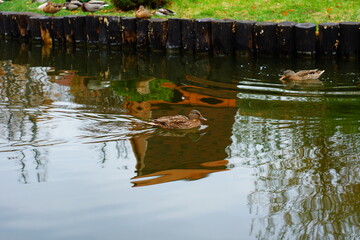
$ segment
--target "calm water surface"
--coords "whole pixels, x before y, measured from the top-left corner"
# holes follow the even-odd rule
[[[264,57],[218,57],[183,55],[139,54],[91,49],[49,49],[22,44],[0,42],[0,239],[359,239],[360,225],[360,156],[360,69],[358,60],[318,59],[287,59]],[[203,128],[192,131],[165,131],[152,128],[144,122],[163,115],[186,114],[193,109],[199,109],[208,120]],[[326,69],[322,81],[303,85],[283,85],[278,79],[283,69]]]

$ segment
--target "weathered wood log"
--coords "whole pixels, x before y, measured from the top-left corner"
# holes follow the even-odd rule
[[[167,37],[168,25],[168,21],[165,19],[158,18],[154,18],[149,20],[149,45],[151,50],[154,51],[165,51],[166,49]]]
[[[29,30],[32,42],[39,42],[43,39],[41,37],[40,24],[40,16],[33,16],[29,18]]]
[[[211,24],[211,37],[213,53],[216,55],[227,55],[234,52],[234,36],[235,30],[234,26],[235,22],[234,20],[214,20]]]
[[[136,46],[137,41],[136,30],[136,18],[132,17],[125,17],[121,19],[121,27],[122,31],[121,46],[126,49],[134,49]]]
[[[211,23],[213,19],[204,18],[202,19],[197,19],[195,22],[195,48],[196,52],[203,53],[209,52],[212,50],[211,35]]]
[[[316,25],[312,23],[299,23],[295,25],[295,40],[296,38],[295,47],[296,53],[300,55],[314,55],[316,52]]]
[[[276,26],[277,24],[273,22],[259,22],[254,25],[254,31],[255,49],[257,53],[264,54],[272,54],[276,53]]]
[[[86,42],[86,20],[85,22],[86,16],[76,16],[74,19],[74,37],[76,45],[77,46],[81,46],[85,44]]]
[[[169,18],[168,21],[167,41],[166,46],[167,50],[177,52],[180,50],[181,46],[181,27],[182,27],[181,23],[181,19],[177,18]]]
[[[139,18],[136,23],[137,31],[137,39],[136,48],[139,50],[144,50],[148,49],[149,46],[148,33],[149,20],[147,19],[143,19]]]
[[[20,39],[20,34],[19,27],[17,21],[19,17],[19,13],[17,12],[15,12],[10,15],[10,20],[11,34],[11,38],[14,39]]]
[[[65,40],[64,23],[64,17],[54,17],[52,18],[53,24],[53,36],[54,44],[59,45],[61,45],[65,44]]]
[[[256,22],[252,21],[245,20],[243,21],[236,21],[235,24],[235,50],[236,52],[245,53],[252,52],[254,49],[254,37],[253,32],[254,26]]]
[[[76,16],[67,15],[69,16],[65,16],[63,22],[64,28],[65,42],[67,46],[70,46],[75,45],[75,20]]]
[[[322,23],[320,24],[319,25],[319,51],[321,54],[328,55],[335,55],[337,52],[338,47],[339,43],[339,24],[337,23]]]
[[[360,51],[360,22],[341,22],[339,23],[340,31],[339,52],[341,56],[348,57],[350,57],[358,55]]]
[[[85,17],[86,32],[86,37],[88,46],[97,46],[99,43],[99,16],[90,15]]]
[[[2,14],[4,30],[4,38],[7,39],[11,39],[12,37],[11,19],[11,15],[15,12],[3,12]]]
[[[17,20],[17,22],[19,30],[20,35],[20,39],[27,41],[28,40],[30,36],[29,29],[29,20],[30,16],[34,16],[36,14],[30,13],[26,13],[26,12],[24,13],[19,13]]]
[[[121,18],[116,16],[109,16],[107,17],[108,23],[108,28],[107,26],[108,32],[108,38],[109,46],[112,47],[120,47],[122,42],[122,38],[121,23]]]
[[[295,53],[295,28],[296,22],[285,21],[277,24],[277,49],[279,54],[286,55],[291,55]]]
[[[195,20],[193,19],[182,19],[181,22],[182,26],[181,27],[181,33],[182,49],[186,51],[193,51],[195,48]]]
[[[48,46],[52,45],[53,41],[53,23],[51,19],[51,17],[45,17],[45,16],[39,18],[40,24],[40,28],[42,40],[44,45],[48,45]]]
[[[1,11],[0,12],[0,38],[3,38],[4,36],[4,30],[3,15]]]
[[[109,43],[109,38],[108,29],[109,21],[108,16],[99,16],[99,43],[101,46],[105,46],[107,47]]]

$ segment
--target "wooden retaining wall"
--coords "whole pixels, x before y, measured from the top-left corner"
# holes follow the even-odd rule
[[[303,55],[307,56],[324,55],[337,55],[347,57],[360,56],[360,22],[322,23],[318,25],[310,23],[280,22],[281,23],[269,22],[241,21],[229,20],[202,19],[152,18],[148,20],[129,17],[101,16],[78,16],[50,17],[32,13],[12,12],[0,12],[0,38],[11,39],[18,39],[23,41],[40,42],[45,45],[101,47],[109,47],[113,48],[160,51],[187,51],[199,53],[211,53],[217,55],[224,55],[236,53],[246,54],[253,52],[258,54],[283,55]]]

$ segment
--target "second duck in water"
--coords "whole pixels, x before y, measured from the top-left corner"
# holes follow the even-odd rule
[[[298,81],[315,80],[319,78],[324,72],[324,70],[312,69],[314,70],[302,70],[295,73],[294,71],[290,70],[288,70],[284,71],[283,76],[279,79],[284,82]]]
[[[154,126],[158,126],[165,129],[190,129],[200,127],[202,123],[201,120],[206,120],[208,119],[204,118],[198,110],[193,110],[189,113],[189,117],[188,117],[181,115],[169,116],[165,116],[152,120],[149,124]]]

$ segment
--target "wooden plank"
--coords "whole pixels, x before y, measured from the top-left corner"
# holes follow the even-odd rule
[[[277,24],[273,22],[259,22],[254,25],[254,31],[255,49],[257,53],[262,54],[275,54],[276,52],[276,28]]]
[[[295,27],[296,23],[294,22],[289,21],[285,21],[277,24],[277,38],[276,43],[277,41],[277,50],[279,54],[284,55],[291,55],[295,53]]]
[[[339,24],[340,30],[339,51],[340,55],[346,57],[353,57],[357,56],[360,52],[360,23],[358,22],[340,22]]]
[[[208,53],[212,51],[211,34],[211,23],[214,19],[203,18],[201,19],[197,19],[195,22],[195,49],[197,53]]]
[[[211,24],[211,33],[212,39],[211,37],[213,52],[216,55],[228,55],[233,53],[234,52],[235,26],[235,21],[233,20],[214,20]]]
[[[315,55],[316,53],[316,25],[312,23],[299,23],[295,25],[295,40],[296,38],[295,46],[295,50],[298,55]]]
[[[168,23],[167,19],[155,18],[149,20],[149,45],[151,50],[154,51],[164,51],[166,50],[167,36],[168,27]]]
[[[240,21],[236,21],[235,24],[235,45],[234,47],[236,52],[240,53],[245,54],[252,52],[254,49],[254,37],[253,33],[255,22],[256,21],[242,20]]]

